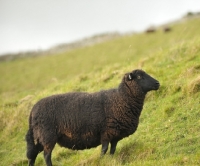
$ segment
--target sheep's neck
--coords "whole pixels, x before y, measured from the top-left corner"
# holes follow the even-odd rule
[[[118,91],[121,97],[124,101],[130,108],[133,112],[138,114],[139,116],[141,112],[144,104],[145,95],[147,94],[142,93],[140,89],[139,91],[136,86],[136,88],[134,92],[130,91],[132,90],[128,88],[130,87],[123,85],[125,86],[121,85],[120,84]]]
[[[146,94],[141,91],[141,90],[136,87],[134,91],[134,93],[126,84],[122,85],[124,84],[121,84],[118,89],[118,91],[121,97],[128,105],[133,106],[137,105],[139,110],[141,111],[143,107],[144,101]]]

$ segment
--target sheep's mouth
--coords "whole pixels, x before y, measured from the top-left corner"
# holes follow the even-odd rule
[[[160,86],[160,83],[159,82],[155,82],[157,83],[151,88],[154,90],[158,90]]]
[[[160,84],[158,84],[154,86],[154,90],[158,90],[160,86]]]

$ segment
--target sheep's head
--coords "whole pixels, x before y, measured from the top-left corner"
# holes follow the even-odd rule
[[[133,90],[137,84],[137,87],[141,89],[144,94],[145,92],[145,94],[149,91],[154,90],[158,90],[160,85],[158,81],[143,71],[141,70],[134,70],[131,72],[126,74],[125,77],[126,81],[125,79],[127,85],[128,85],[131,90],[133,85]]]

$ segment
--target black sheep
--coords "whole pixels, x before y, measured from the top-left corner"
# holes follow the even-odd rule
[[[102,144],[101,156],[105,154],[108,148],[109,143],[111,143],[110,154],[114,154],[116,147],[118,141],[134,133],[138,127],[139,119],[143,106],[146,93],[152,90],[157,90],[159,87],[159,82],[141,70],[135,70],[126,74],[125,74],[118,88],[92,93],[75,92],[63,94],[55,95],[42,99],[32,108],[29,119],[29,129],[26,136],[27,146],[27,157],[29,160],[29,165],[34,165],[35,160],[39,152],[44,151],[44,156],[47,166],[52,166],[51,157],[52,150],[57,142],[61,146],[76,150],[88,149]]]

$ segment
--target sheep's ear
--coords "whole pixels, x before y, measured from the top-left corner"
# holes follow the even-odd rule
[[[130,73],[128,75],[128,80],[132,80],[133,79],[133,75],[134,74]]]

